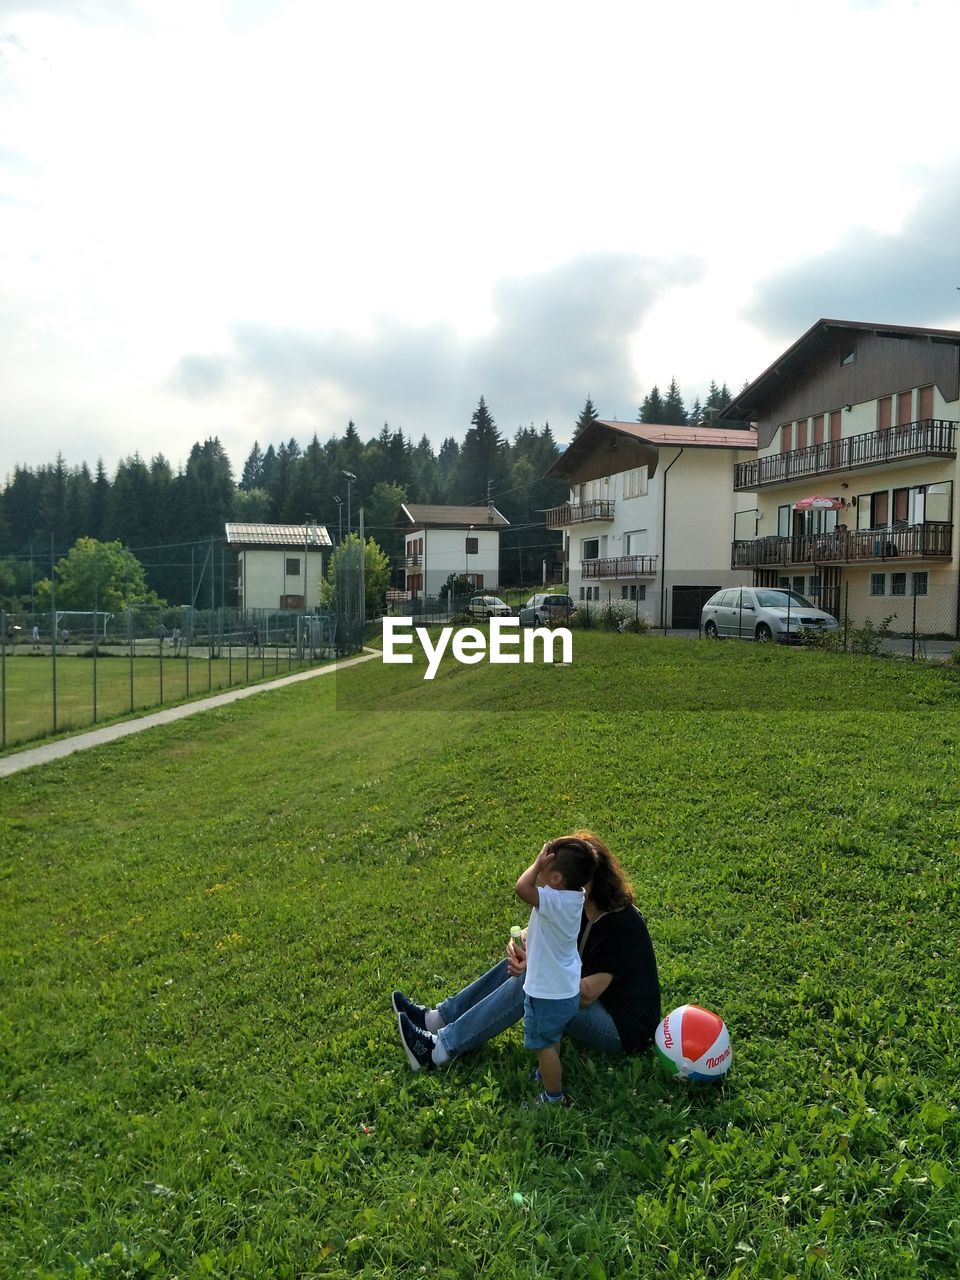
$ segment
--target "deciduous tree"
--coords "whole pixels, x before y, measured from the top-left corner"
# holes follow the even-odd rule
[[[56,585],[56,603],[59,608],[75,610],[93,610],[95,606],[101,611],[116,612],[124,609],[165,603],[147,585],[144,567],[134,554],[117,542],[101,542],[85,537],[77,540],[71,549],[55,564]],[[37,609],[50,609],[52,585],[50,578],[44,578],[35,585]]]

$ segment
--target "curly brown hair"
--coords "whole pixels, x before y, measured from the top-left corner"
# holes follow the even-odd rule
[[[579,830],[573,833],[573,838],[584,841],[592,847],[597,857],[597,864],[588,890],[591,901],[602,912],[617,911],[629,905],[635,905],[635,895],[633,887],[617,858],[606,845],[593,831]]]

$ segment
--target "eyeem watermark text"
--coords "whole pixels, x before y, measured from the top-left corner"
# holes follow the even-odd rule
[[[473,665],[481,662],[486,658],[492,664],[530,664],[538,662],[554,663],[557,644],[560,650],[559,662],[572,663],[572,632],[567,628],[535,628],[520,630],[518,618],[492,617],[489,621],[489,634],[478,628],[442,628],[435,645],[425,627],[413,627],[413,618],[383,618],[383,662],[389,664],[412,664],[413,653],[398,651],[412,646],[417,639],[427,658],[426,680],[432,680],[448,647],[454,658],[462,664]]]

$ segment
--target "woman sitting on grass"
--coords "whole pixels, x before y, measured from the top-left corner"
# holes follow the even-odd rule
[[[635,905],[634,891],[614,854],[590,831],[580,831],[565,839],[587,842],[597,856],[597,866],[586,892],[578,939],[581,964],[579,1011],[567,1025],[565,1034],[579,1043],[613,1053],[636,1052],[649,1048],[661,1015],[660,988],[654,952],[645,921]],[[403,1045],[412,1070],[440,1065],[471,1051],[523,1018],[526,952],[510,940],[504,959],[464,989],[431,1008],[414,1003],[397,990],[391,996]]]

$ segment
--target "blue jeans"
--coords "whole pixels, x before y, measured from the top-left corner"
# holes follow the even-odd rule
[[[451,1058],[458,1057],[478,1047],[504,1030],[522,1020],[524,1008],[523,976],[510,976],[505,958],[456,995],[449,997],[438,1005],[438,1011],[445,1024],[438,1034],[438,1039]],[[589,1008],[581,1009],[566,1027],[566,1035],[580,1043],[612,1053],[622,1052],[622,1045],[613,1020],[597,1000]]]

